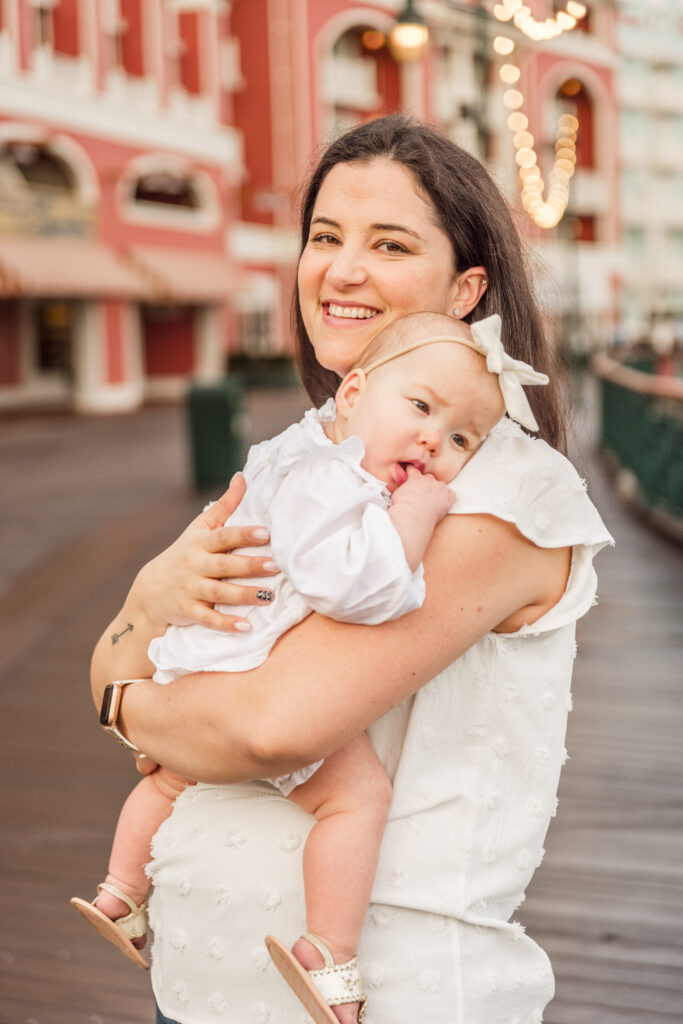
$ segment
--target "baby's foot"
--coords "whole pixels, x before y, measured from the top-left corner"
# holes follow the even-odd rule
[[[292,954],[307,971],[315,970],[324,967],[324,961],[321,952],[307,940],[302,937],[295,942],[292,948]],[[329,1007],[333,1014],[337,1017],[341,1024],[358,1024],[360,1002],[352,1002]],[[327,945],[336,963],[343,963],[349,960],[354,955],[337,949],[326,940]]]
[[[95,904],[98,910],[114,921],[129,914],[131,909],[123,900],[104,889],[100,889],[98,893]],[[146,934],[136,939],[131,939],[132,944],[138,949],[143,949],[147,941]],[[131,899],[135,900],[135,896],[131,895]]]

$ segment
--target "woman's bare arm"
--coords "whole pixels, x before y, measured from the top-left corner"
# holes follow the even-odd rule
[[[343,624],[312,615],[281,638],[264,664],[248,673],[199,673],[162,687],[146,682],[126,688],[121,717],[122,731],[154,759],[187,776],[216,784],[278,775],[328,755],[435,676],[485,634],[505,622],[506,629],[537,618],[558,601],[566,586],[570,557],[569,549],[539,549],[520,535],[514,527],[490,516],[448,516],[436,531],[425,558],[427,598],[422,609],[393,622],[371,627]],[[103,687],[95,681],[93,691],[97,703]]]

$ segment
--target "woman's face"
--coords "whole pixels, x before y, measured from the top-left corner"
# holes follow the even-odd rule
[[[439,227],[432,203],[418,193],[412,174],[401,164],[379,157],[368,163],[353,162],[334,166],[320,188],[313,211],[309,237],[299,263],[298,278],[299,301],[306,330],[320,365],[344,375],[354,366],[360,354],[380,330],[403,315],[420,311],[452,313],[457,289],[453,251],[447,234]]]

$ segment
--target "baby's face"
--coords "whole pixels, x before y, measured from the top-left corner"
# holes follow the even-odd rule
[[[451,481],[476,451],[484,438],[505,412],[497,377],[487,371],[484,358],[467,347],[456,343],[440,342],[426,345],[392,360],[372,371],[356,397],[345,420],[344,436],[360,436],[365,446],[364,467],[394,490],[407,478],[406,466],[410,464],[444,482]]]

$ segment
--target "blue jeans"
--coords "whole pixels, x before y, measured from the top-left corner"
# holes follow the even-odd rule
[[[178,1023],[163,1015],[157,1005],[156,1010],[156,1019],[155,1024],[176,1024]]]

